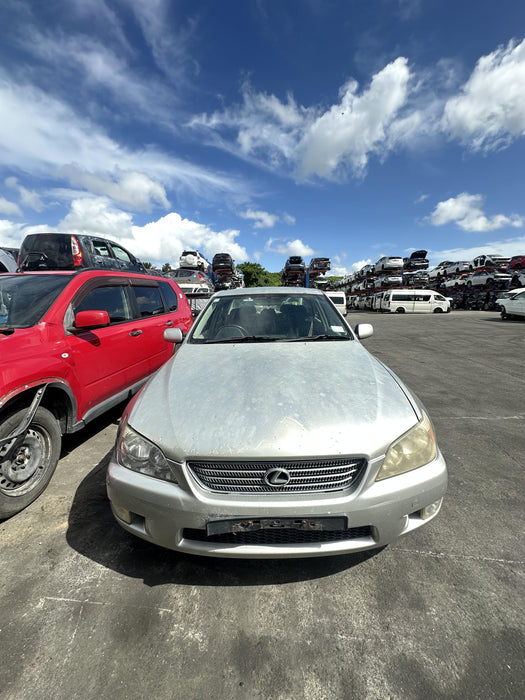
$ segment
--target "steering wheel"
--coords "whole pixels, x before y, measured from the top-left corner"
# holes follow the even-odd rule
[[[248,334],[246,330],[242,326],[231,324],[222,327],[215,336],[215,340],[234,338],[238,337],[239,338],[246,337]]]

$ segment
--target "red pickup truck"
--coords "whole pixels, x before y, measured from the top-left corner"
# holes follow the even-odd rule
[[[62,435],[76,431],[108,409],[131,397],[173,353],[173,343],[164,340],[164,329],[180,328],[184,335],[191,327],[192,315],[188,300],[173,279],[138,273],[88,269],[78,272],[59,272],[9,273],[0,275],[0,520],[20,511],[36,499],[49,483],[60,456]]]

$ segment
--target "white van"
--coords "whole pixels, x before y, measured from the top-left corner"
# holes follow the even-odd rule
[[[385,292],[382,301],[382,310],[386,312],[406,313],[413,312],[431,312],[438,313],[450,311],[450,301],[437,291],[430,289],[393,289]]]
[[[386,293],[387,292],[377,292],[373,294],[371,308],[374,311],[379,312],[383,310],[382,305],[383,298]]]
[[[346,316],[347,312],[346,303],[346,295],[344,292],[336,291],[330,291],[325,293],[326,294],[342,315]]]

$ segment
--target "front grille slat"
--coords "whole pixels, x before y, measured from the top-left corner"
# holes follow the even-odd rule
[[[309,531],[286,529],[274,529],[235,533],[224,533],[207,536],[205,530],[187,529],[183,530],[183,537],[189,540],[211,543],[216,543],[242,545],[285,545],[318,544],[334,542],[342,542],[350,540],[372,537],[372,530],[370,526],[362,526],[339,531]]]
[[[341,490],[354,485],[366,467],[366,460],[353,458],[282,461],[242,461],[236,462],[188,461],[187,465],[195,480],[204,488],[217,493],[273,493],[277,494],[319,492]],[[288,483],[275,485],[268,484],[264,479],[267,472],[274,469],[284,470],[289,478]]]

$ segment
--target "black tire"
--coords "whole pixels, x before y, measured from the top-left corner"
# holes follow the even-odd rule
[[[438,307],[436,307],[433,311],[433,313],[442,313],[442,309]]]
[[[0,519],[7,518],[21,511],[36,499],[46,488],[55,470],[61,452],[61,432],[57,421],[51,412],[39,406],[29,427],[24,440],[15,457],[11,462],[0,462]],[[20,424],[27,412],[27,408],[9,415],[0,426],[0,437],[6,437]]]
[[[396,309],[396,313],[405,313],[405,309],[403,307],[399,307]]]
[[[500,315],[502,320],[506,320],[509,317],[504,308],[501,309],[501,313]]]

